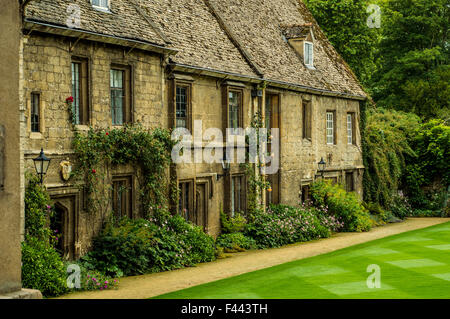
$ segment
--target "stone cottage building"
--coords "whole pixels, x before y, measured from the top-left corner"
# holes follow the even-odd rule
[[[32,0],[25,6],[20,60],[21,66],[21,152],[25,170],[32,168],[32,160],[43,149],[52,162],[44,182],[55,203],[63,233],[63,249],[67,258],[78,258],[89,249],[90,241],[101,226],[87,216],[83,191],[64,172],[75,160],[71,145],[74,134],[71,116],[65,101],[68,96],[74,96],[73,115],[76,131],[87,131],[90,127],[113,128],[129,123],[140,123],[146,128],[185,128],[192,132],[196,121],[202,120],[202,134],[210,128],[247,128],[257,111],[261,114],[266,127],[279,130],[280,150],[276,153],[280,168],[276,173],[266,176],[272,188],[262,196],[265,203],[282,203],[294,205],[308,198],[309,185],[321,175],[317,164],[322,158],[328,163],[323,177],[345,184],[348,190],[362,195],[362,154],[359,127],[360,103],[367,98],[354,75],[326,38],[315,20],[300,0],[59,0]],[[214,236],[220,233],[220,210],[230,214],[246,211],[247,176],[241,165],[232,163],[225,173],[221,163],[207,163],[177,164],[171,173],[177,180],[181,195],[176,210]],[[128,192],[113,196],[111,209],[133,218],[140,217],[137,208],[136,171],[132,166],[116,167],[110,175],[113,194],[118,187],[126,186]],[[26,183],[22,172],[22,189]]]

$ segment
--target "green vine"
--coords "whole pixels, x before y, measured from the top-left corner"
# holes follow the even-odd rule
[[[163,129],[147,130],[138,125],[109,130],[92,128],[86,133],[75,132],[73,145],[77,158],[78,166],[76,172],[84,181],[85,192],[88,196],[88,207],[90,211],[99,211],[107,207],[111,196],[110,188],[104,186],[109,184],[111,166],[131,164],[138,171],[141,203],[144,217],[152,216],[155,211],[162,207],[166,207],[168,203],[168,193],[167,173],[171,158],[171,153],[174,143],[171,139],[170,132]]]
[[[263,164],[259,163],[253,164],[249,163],[241,164],[245,169],[248,184],[247,201],[247,205],[248,213],[251,214],[261,209],[261,205],[260,200],[262,192],[270,188],[270,183],[264,180],[262,176],[258,174],[254,167],[256,164],[259,170]],[[261,114],[258,111],[253,117],[251,123],[251,127],[257,130],[257,134],[256,139],[257,147],[256,149],[258,155],[260,148],[259,139],[259,129],[264,127]],[[247,153],[247,157],[249,160],[249,153]]]

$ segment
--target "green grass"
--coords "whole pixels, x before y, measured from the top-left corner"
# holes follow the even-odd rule
[[[347,298],[351,299],[432,298],[450,298],[450,222],[425,229],[409,232],[354,246],[330,253],[269,268],[159,296],[154,298],[161,299],[320,299],[330,299]],[[379,265],[381,272],[381,288],[368,288],[366,282],[369,275],[367,268],[371,264]]]

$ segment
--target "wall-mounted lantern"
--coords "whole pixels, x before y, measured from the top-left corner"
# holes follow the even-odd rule
[[[43,149],[42,147],[41,150],[40,155],[36,158],[33,159],[35,168],[37,174],[40,178],[40,182],[42,185],[44,176],[47,173],[49,166],[51,160],[45,156]]]
[[[326,163],[323,158],[322,156],[320,163],[319,161],[318,166],[318,168],[321,173],[321,174],[322,180],[324,176],[324,172],[326,167]]]

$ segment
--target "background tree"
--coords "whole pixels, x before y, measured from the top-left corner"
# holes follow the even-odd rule
[[[373,97],[379,106],[387,107],[407,111],[411,111],[426,119],[434,117],[449,118],[450,82],[449,52],[448,33],[450,15],[448,10],[450,5],[449,0],[388,0],[383,2],[382,37],[376,57],[380,60],[380,67],[373,76],[371,86]]]
[[[367,20],[370,14],[367,11],[368,5],[375,1],[361,0],[304,0],[307,6],[314,16],[332,44],[350,66],[363,85],[367,85],[370,81],[372,73],[376,71],[375,53],[380,37],[380,30],[376,28],[369,28],[367,25]]]

